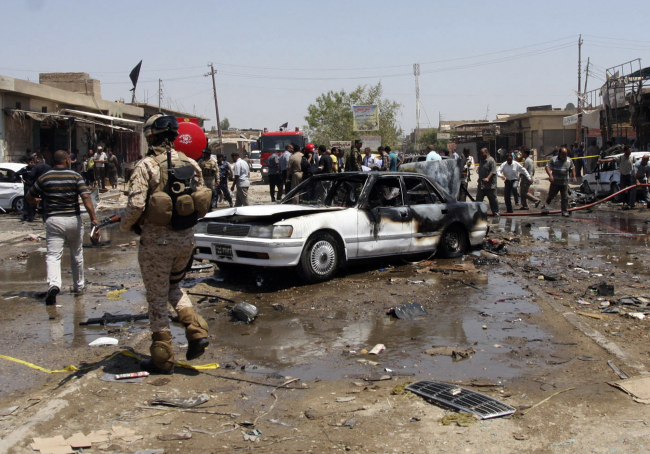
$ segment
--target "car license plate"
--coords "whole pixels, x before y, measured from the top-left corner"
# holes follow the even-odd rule
[[[221,256],[232,257],[232,247],[229,245],[213,244],[214,254],[218,256]]]

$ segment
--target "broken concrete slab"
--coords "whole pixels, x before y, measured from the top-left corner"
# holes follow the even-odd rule
[[[650,404],[650,376],[642,375],[623,380],[609,383],[610,385],[618,388],[632,396],[637,403]]]

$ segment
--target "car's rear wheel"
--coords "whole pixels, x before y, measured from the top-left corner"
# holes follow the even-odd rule
[[[312,283],[323,282],[332,278],[338,270],[339,264],[339,245],[337,240],[329,233],[322,232],[316,234],[309,239],[302,253],[299,265],[300,274],[306,280]]]
[[[24,197],[18,197],[13,201],[12,208],[15,211],[22,212],[24,208],[24,205],[26,202]]]
[[[465,229],[458,225],[453,225],[446,229],[441,238],[439,249],[441,253],[444,257],[451,258],[459,257],[463,255],[467,247],[467,235]]]

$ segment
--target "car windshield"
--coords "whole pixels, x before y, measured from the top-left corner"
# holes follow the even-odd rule
[[[339,174],[329,174],[310,178],[299,185],[288,193],[286,197],[282,200],[281,204],[294,204],[310,206],[345,207],[352,207],[356,206],[364,186],[368,178],[368,175],[358,174],[354,174],[342,176]]]

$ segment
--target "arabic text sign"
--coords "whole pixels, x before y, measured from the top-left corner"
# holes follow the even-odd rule
[[[379,146],[381,146],[381,136],[360,136],[360,140],[362,140],[363,144],[362,148],[365,150],[366,147],[368,147],[373,151],[377,151]]]
[[[350,149],[351,147],[351,141],[330,141],[330,147],[337,147],[343,149]]]
[[[451,138],[451,134],[449,133],[438,133],[437,135],[437,139],[442,140],[450,140]]]
[[[352,106],[353,112],[353,131],[374,131],[379,129],[379,110],[377,105],[367,105],[365,106]]]

